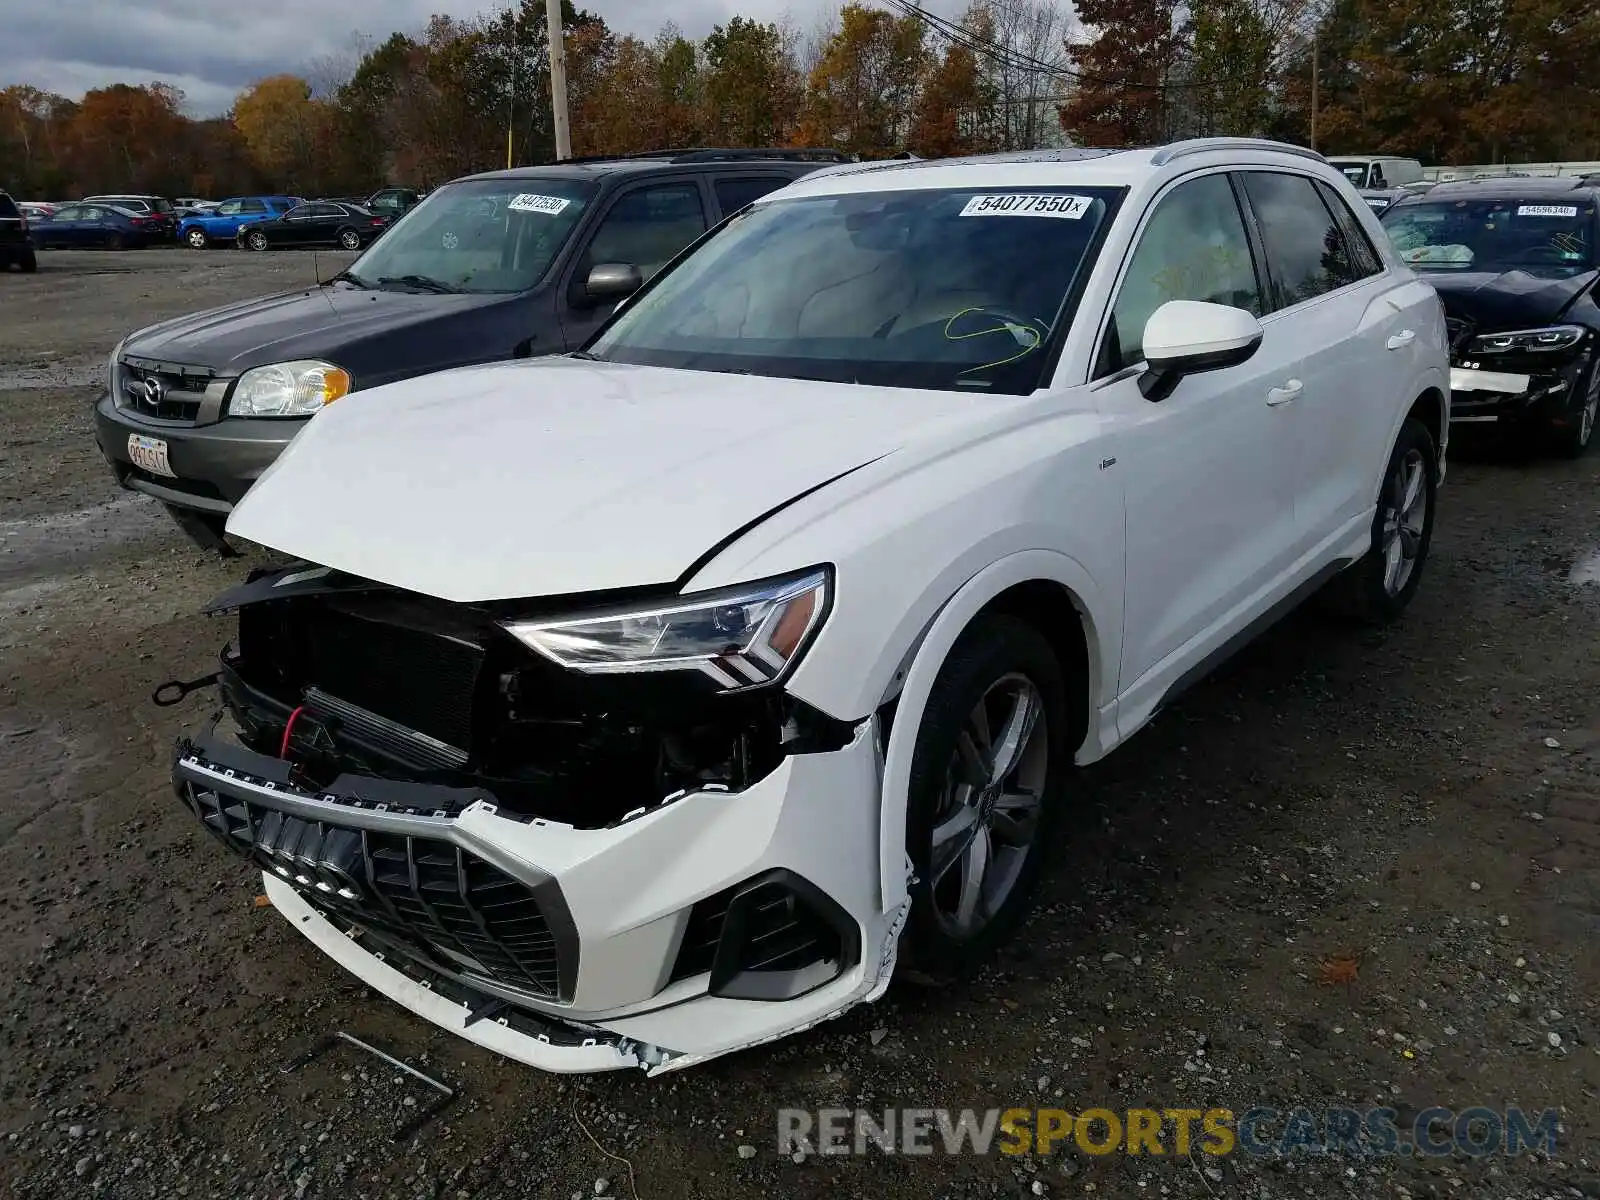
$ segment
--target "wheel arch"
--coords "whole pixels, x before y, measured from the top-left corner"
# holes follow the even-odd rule
[[[905,831],[911,764],[922,717],[939,671],[962,632],[982,616],[1003,611],[1030,621],[1056,650],[1068,681],[1076,679],[1074,749],[1080,751],[1092,738],[1108,668],[1102,652],[1101,620],[1085,598],[1098,593],[1086,571],[1074,560],[1055,551],[1035,550],[1017,553],[995,562],[969,579],[939,609],[910,650],[875,719],[889,721],[887,742],[883,744],[883,772],[880,812],[880,891],[884,912],[894,912],[907,898]],[[884,715],[892,705],[892,719]]]
[[[1436,467],[1443,462],[1448,431],[1448,401],[1438,388],[1429,386],[1415,399],[1406,415],[1408,419],[1415,418],[1423,423],[1433,439],[1436,457]]]

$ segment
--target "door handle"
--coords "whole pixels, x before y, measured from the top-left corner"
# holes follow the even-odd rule
[[[1406,329],[1388,338],[1386,345],[1388,350],[1395,351],[1403,349],[1409,346],[1415,341],[1416,335],[1414,331]]]
[[[1289,403],[1298,398],[1303,393],[1303,383],[1297,379],[1291,379],[1282,386],[1269,389],[1267,396],[1267,404],[1274,407]]]

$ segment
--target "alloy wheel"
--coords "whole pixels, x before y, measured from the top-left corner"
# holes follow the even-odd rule
[[[266,237],[262,234],[258,233],[252,233],[247,240],[252,250],[258,251],[262,251],[266,250],[268,245]]]
[[[1577,443],[1580,448],[1586,447],[1591,439],[1596,421],[1597,413],[1600,409],[1600,380],[1597,380],[1580,414]]]
[[[356,250],[359,246],[359,236],[352,231],[347,230],[340,235],[340,243],[343,248],[347,250]]]
[[[1427,463],[1420,449],[1412,448],[1401,459],[1385,487],[1381,547],[1384,563],[1383,584],[1386,595],[1397,596],[1406,586],[1414,572],[1428,516]]]
[[[1049,764],[1049,743],[1044,701],[1036,685],[1024,675],[1012,673],[993,682],[965,720],[950,763],[932,830],[929,888],[938,922],[952,935],[966,940],[981,931],[1014,890],[1037,837]]]

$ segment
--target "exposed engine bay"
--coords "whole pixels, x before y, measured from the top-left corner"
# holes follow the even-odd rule
[[[279,571],[261,572],[214,603],[211,612],[238,610],[238,636],[224,651],[218,683],[238,740],[255,752],[290,762],[296,783],[310,789],[325,788],[343,774],[445,786],[490,793],[502,813],[589,828],[604,827],[696,790],[740,790],[770,773],[785,755],[838,749],[850,739],[851,728],[772,688],[722,694],[691,673],[588,676],[569,671],[530,650],[501,627],[500,621],[532,611],[532,604],[478,606],[449,603],[301,564]],[[584,598],[562,597],[559,608],[568,612]]]

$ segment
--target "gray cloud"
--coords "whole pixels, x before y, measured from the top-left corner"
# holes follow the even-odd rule
[[[77,99],[86,90],[116,82],[145,83],[158,78],[183,89],[192,115],[215,115],[229,108],[238,92],[265,75],[302,71],[314,60],[349,52],[359,34],[382,39],[395,30],[418,30],[434,12],[466,17],[496,7],[481,0],[274,0],[266,4],[232,4],[214,0],[83,0],[67,5],[27,0],[0,0],[0,86],[23,82]],[[669,14],[688,36],[699,37],[736,12],[763,20],[778,20],[790,9],[786,0],[692,0]],[[646,0],[580,0],[579,7],[598,12],[618,32],[653,35],[669,13]],[[825,0],[797,0],[804,26],[812,25]]]

